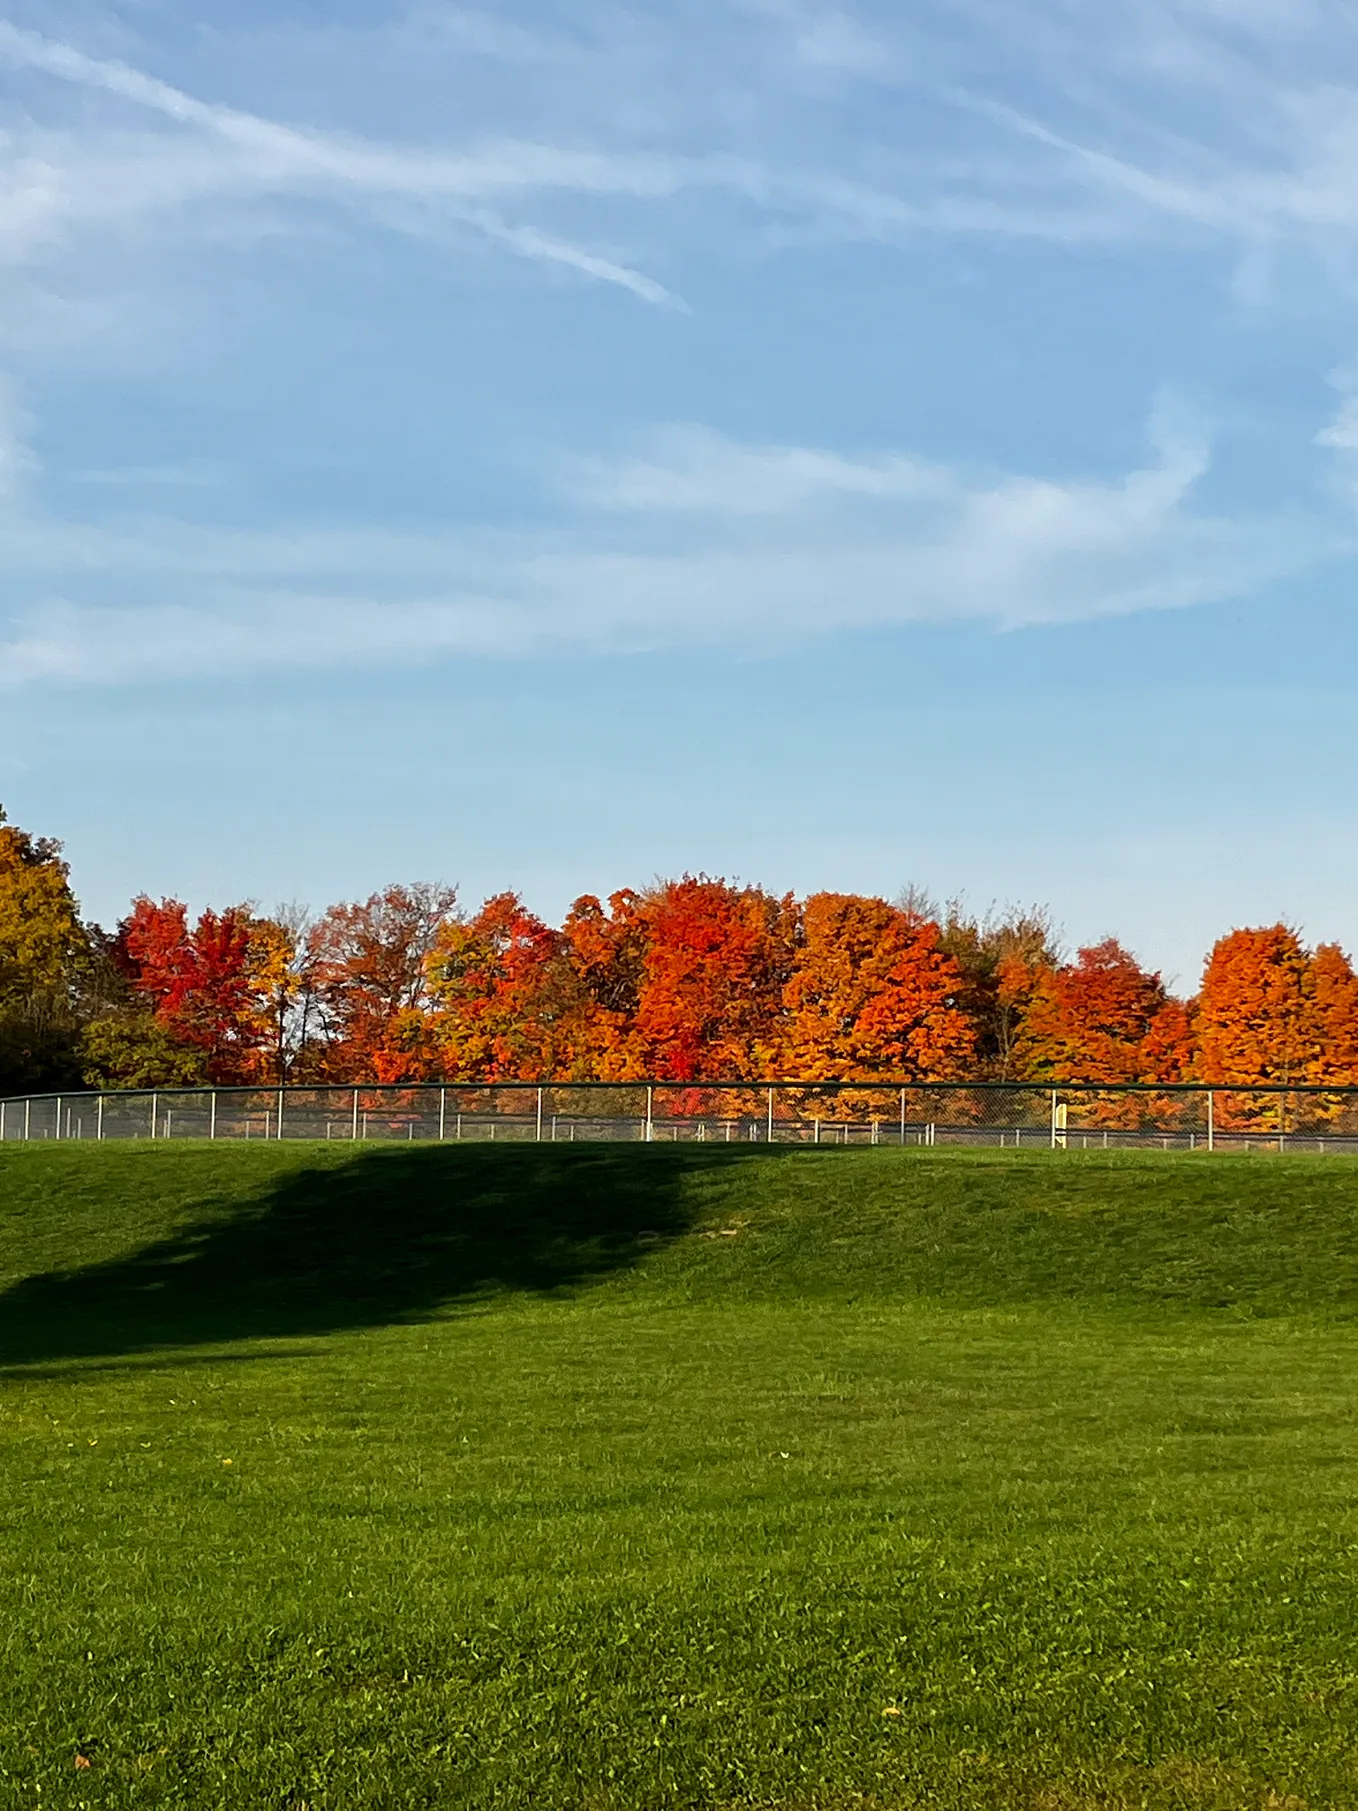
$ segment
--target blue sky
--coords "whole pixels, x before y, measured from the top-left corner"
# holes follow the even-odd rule
[[[0,795],[15,820],[65,838],[86,910],[110,922],[138,889],[208,903],[357,897],[394,878],[456,881],[468,901],[510,885],[550,917],[578,894],[699,868],[785,887],[964,893],[970,903],[1047,901],[1071,946],[1113,931],[1187,987],[1212,935],[1285,915],[1313,936],[1358,942],[1354,585],[1358,562],[1358,12],[1314,0],[936,0],[837,8],[802,0],[681,0],[662,8],[504,0],[495,6],[51,0],[9,6],[0,25]]]

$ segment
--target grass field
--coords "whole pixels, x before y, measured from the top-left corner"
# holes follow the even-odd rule
[[[30,1807],[196,1807],[278,1811],[465,1806],[497,1811],[986,1807],[1290,1811],[1358,1805],[1358,1168],[1343,1160],[643,1147],[335,1149],[189,1146],[0,1149],[0,1804]]]

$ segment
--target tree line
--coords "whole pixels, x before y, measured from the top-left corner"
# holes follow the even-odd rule
[[[180,901],[140,896],[112,931],[82,920],[59,843],[12,826],[0,810],[0,1091],[216,1084],[536,1080],[983,1080],[1358,1086],[1358,977],[1337,943],[1308,948],[1288,925],[1232,929],[1211,947],[1196,996],[1180,1000],[1112,937],[1063,959],[1045,909],[972,914],[912,892],[897,900],[828,891],[798,898],[699,874],[576,901],[559,927],[546,924],[509,891],[466,910],[450,886],[393,885],[363,901],[265,914],[247,903],[191,915]]]

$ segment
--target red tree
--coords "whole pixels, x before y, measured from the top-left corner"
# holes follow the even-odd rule
[[[779,899],[758,888],[732,886],[719,878],[685,876],[645,894],[640,907],[647,930],[635,1019],[637,1050],[643,1066],[658,1078],[681,1080],[744,1079],[757,1076],[768,1067],[777,1047],[782,990],[792,969],[795,916],[790,896]]]
[[[441,1057],[428,1015],[432,1003],[428,965],[441,933],[451,919],[457,898],[454,889],[424,883],[391,886],[364,901],[332,906],[309,933],[328,1046],[326,1067],[335,1079],[391,1083],[427,1079],[438,1073]]]
[[[136,991],[147,999],[158,1022],[178,1040],[205,1052],[210,1080],[228,1084],[252,1079],[262,1032],[251,972],[251,915],[247,907],[232,907],[221,913],[205,910],[191,929],[185,905],[175,900],[154,901],[142,895],[117,931],[116,955]]]

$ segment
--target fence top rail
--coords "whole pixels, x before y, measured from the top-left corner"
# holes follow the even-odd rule
[[[1206,1082],[1186,1083],[1106,1083],[1071,1081],[935,1081],[888,1076],[854,1080],[769,1079],[733,1080],[678,1080],[671,1078],[645,1078],[629,1081],[579,1081],[563,1079],[483,1082],[466,1080],[397,1083],[355,1082],[212,1084],[124,1089],[74,1089],[0,1097],[6,1107],[51,1102],[143,1100],[153,1097],[168,1100],[222,1096],[290,1098],[327,1094],[370,1095],[463,1093],[542,1092],[732,1092],[809,1090],[823,1094],[878,1092],[947,1094],[1130,1095],[1201,1097],[1212,1094],[1294,1097],[1358,1096],[1358,1084]]]

